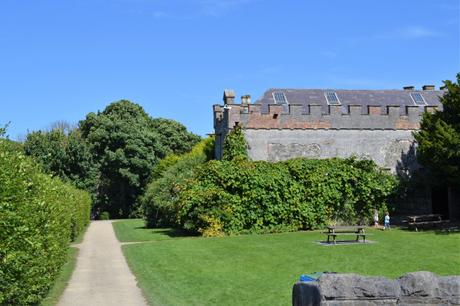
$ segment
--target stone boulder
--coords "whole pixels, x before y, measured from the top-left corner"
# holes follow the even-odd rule
[[[293,288],[292,305],[299,306],[334,305],[338,306],[353,305],[357,306],[386,305],[460,305],[460,276],[452,276],[440,277],[430,272],[417,272],[409,273],[395,280],[388,279],[383,277],[369,277],[356,274],[323,274],[317,281],[296,283]]]

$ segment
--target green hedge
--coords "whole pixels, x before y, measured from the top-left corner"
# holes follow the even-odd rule
[[[176,217],[177,224],[183,228],[209,236],[247,232],[268,232],[319,228],[329,223],[369,223],[374,208],[385,209],[387,199],[392,193],[397,185],[395,177],[379,169],[374,162],[367,160],[333,158],[321,160],[297,159],[275,163],[239,160],[227,161],[211,161],[199,167],[193,178],[185,182],[176,201],[179,208]]]
[[[75,237],[85,228],[89,221],[90,208],[91,202],[89,194],[42,173],[39,168],[32,160],[25,156],[8,140],[0,139],[0,305],[30,305],[37,304],[46,294],[61,266],[65,262],[68,244]]]

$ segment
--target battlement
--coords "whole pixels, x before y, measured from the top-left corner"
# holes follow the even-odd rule
[[[367,129],[417,130],[420,126],[421,115],[426,111],[432,112],[438,107],[434,106],[403,106],[397,105],[384,107],[380,106],[347,105],[346,107],[339,105],[330,105],[325,113],[323,110],[323,106],[318,104],[303,105],[299,104],[282,105],[274,104],[268,105],[268,112],[262,112],[262,104],[232,104],[227,106],[217,105],[213,105],[214,119],[214,128],[223,132],[233,129],[234,125],[239,125],[246,129]]]

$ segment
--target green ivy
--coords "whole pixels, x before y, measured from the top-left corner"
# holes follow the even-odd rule
[[[299,158],[283,162],[273,163],[258,161],[235,160],[231,161],[211,161],[199,167],[193,178],[185,182],[176,200],[178,209],[176,222],[179,226],[197,233],[218,235],[225,234],[235,234],[247,232],[262,232],[320,228],[329,223],[353,224],[369,222],[374,208],[384,209],[388,198],[395,189],[397,182],[394,176],[380,170],[371,160],[339,159],[312,160]]]
[[[232,159],[248,160],[247,145],[242,128],[240,126],[236,126],[225,138],[224,142],[223,151],[223,160],[234,160]]]

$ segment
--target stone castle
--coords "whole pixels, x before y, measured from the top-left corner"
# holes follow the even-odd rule
[[[247,141],[249,158],[255,160],[279,161],[296,157],[321,158],[357,156],[374,160],[378,165],[393,172],[408,172],[418,167],[415,157],[415,147],[412,132],[418,129],[423,112],[442,108],[438,98],[443,95],[443,90],[437,90],[431,85],[425,85],[422,90],[416,90],[411,85],[401,90],[345,90],[313,89],[270,89],[264,93],[263,97],[251,105],[250,95],[242,96],[239,104],[235,103],[235,94],[233,90],[224,90],[224,105],[213,105],[215,135],[216,139],[215,154],[217,159],[222,158],[224,137],[236,126],[241,126]]]

